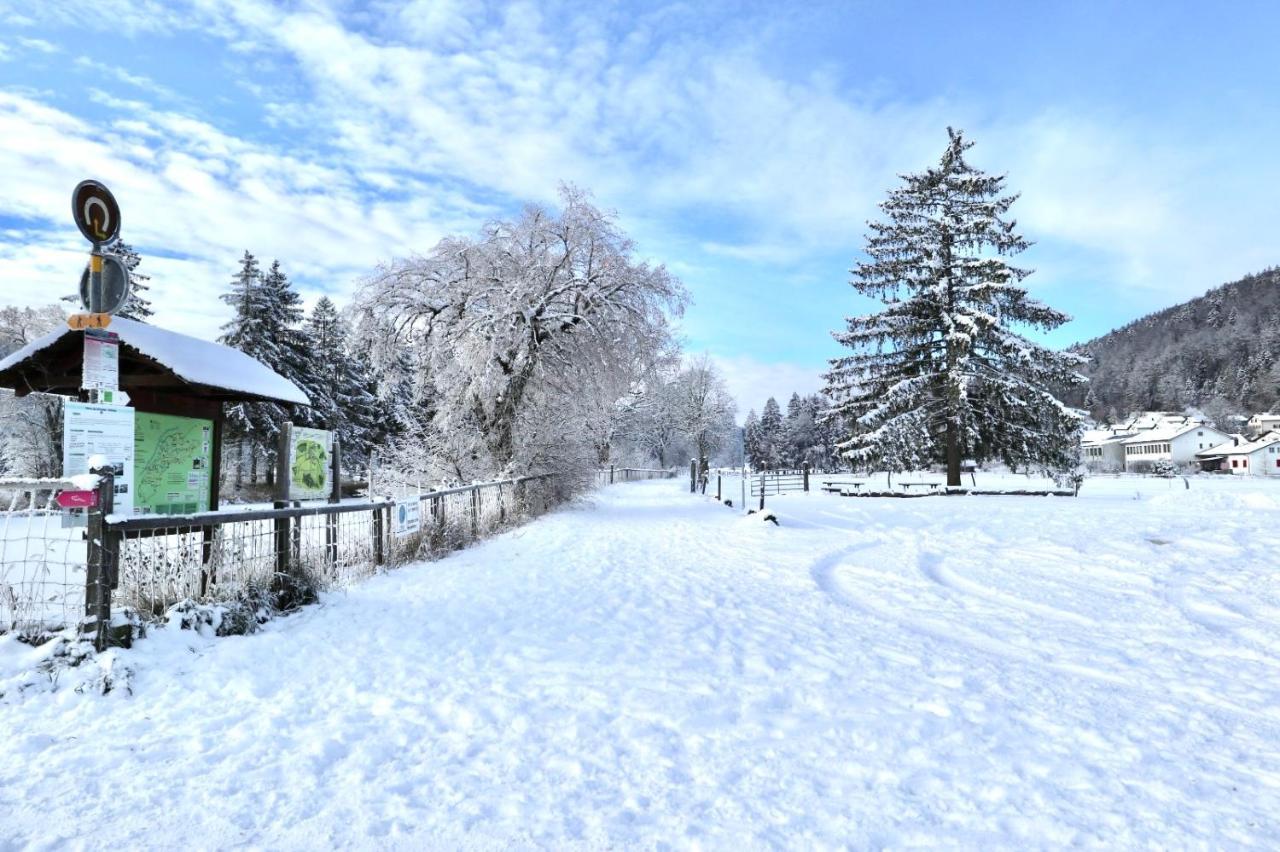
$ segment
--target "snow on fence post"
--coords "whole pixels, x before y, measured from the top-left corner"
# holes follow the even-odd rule
[[[114,473],[111,467],[102,467],[91,471],[98,475],[96,506],[90,509],[87,521],[87,548],[85,602],[85,616],[80,629],[81,636],[93,642],[95,649],[100,652],[106,650],[110,634],[111,612],[111,593],[114,571],[114,557],[118,550],[118,544],[112,549],[108,536],[106,517],[113,511],[114,489]]]

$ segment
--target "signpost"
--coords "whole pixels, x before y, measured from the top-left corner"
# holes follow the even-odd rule
[[[127,270],[117,259],[103,256],[100,249],[119,235],[121,218],[119,205],[105,185],[95,180],[84,180],[74,188],[72,202],[73,219],[82,234],[92,245],[90,262],[81,283],[81,299],[89,315],[114,314],[128,301],[129,279]],[[77,320],[91,325],[101,321]],[[106,327],[104,323],[95,327]]]
[[[131,282],[126,265],[116,257],[108,255],[94,255],[82,274],[79,289],[82,304],[92,312],[90,316],[97,314],[113,315],[124,307],[128,300],[131,292]],[[101,274],[101,286],[99,294],[99,301],[94,308],[94,296],[92,288],[94,260],[99,263]]]

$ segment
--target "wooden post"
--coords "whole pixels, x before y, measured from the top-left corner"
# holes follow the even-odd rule
[[[614,485],[615,479],[615,467],[611,463],[609,471],[609,483]]]
[[[385,507],[380,507],[373,510],[372,517],[372,529],[374,564],[381,565],[385,562],[384,545],[384,517]]]
[[[807,494],[810,490],[810,463],[806,460],[802,465],[803,477],[803,491]]]
[[[475,539],[479,537],[479,505],[480,501],[479,496],[480,492],[480,488],[472,488],[470,492],[472,537]]]
[[[81,635],[93,642],[95,649],[100,652],[107,648],[110,635],[112,575],[114,571],[113,562],[116,552],[109,548],[105,518],[113,511],[114,489],[114,474],[110,468],[102,468],[91,471],[100,476],[97,492],[97,506],[89,511],[87,530],[86,586],[85,591],[85,617],[81,627]]]
[[[717,485],[716,498],[719,503],[722,499],[722,475],[717,473]]]
[[[330,494],[328,500],[329,504],[338,504],[341,500],[341,446],[339,441],[335,436],[331,456],[330,485]],[[338,560],[338,515],[335,513],[325,514],[326,559],[331,565],[336,565]]]
[[[281,428],[278,441],[274,508],[280,509],[288,507],[290,473],[288,463],[289,452],[291,441],[292,424],[286,421]],[[277,518],[273,521],[275,536],[275,570],[278,577],[290,574],[290,553],[291,547],[290,522],[289,518]]]
[[[765,507],[765,491],[766,483],[765,472],[762,471],[760,475],[760,493],[759,508],[762,512]]]
[[[690,493],[696,493],[697,479],[697,460],[690,460]]]

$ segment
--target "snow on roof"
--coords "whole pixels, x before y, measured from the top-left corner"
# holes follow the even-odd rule
[[[1280,442],[1280,432],[1271,431],[1251,441],[1242,442],[1237,445],[1222,445],[1221,450],[1228,455],[1249,454],[1268,447]]]
[[[1110,443],[1120,442],[1134,435],[1134,431],[1127,431],[1100,429],[1087,430],[1082,433],[1081,441],[1082,445],[1098,445]]]
[[[291,382],[250,356],[230,347],[120,317],[113,317],[109,329],[119,336],[121,343],[160,363],[186,382],[285,402],[309,405],[310,401],[304,392]],[[0,361],[0,372],[12,367],[70,335],[80,335],[80,331],[64,328],[33,341]]]
[[[1126,440],[1126,444],[1131,443],[1135,444],[1156,441],[1168,441],[1193,430],[1200,429],[1210,431],[1217,435],[1223,435],[1220,431],[1201,422],[1193,422],[1183,425],[1166,425],[1158,428],[1141,431]]]

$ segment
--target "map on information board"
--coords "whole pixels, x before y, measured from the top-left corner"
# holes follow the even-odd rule
[[[135,414],[134,435],[135,441],[134,464],[134,507],[137,514],[187,514],[210,510],[213,431],[212,420],[139,412]]]
[[[289,466],[289,499],[294,500],[324,499],[330,494],[330,467],[333,449],[333,433],[325,430],[294,426],[291,431]]]

